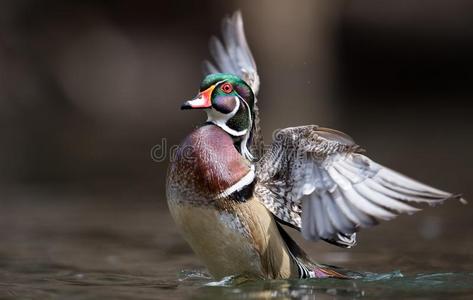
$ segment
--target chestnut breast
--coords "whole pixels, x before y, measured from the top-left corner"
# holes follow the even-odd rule
[[[203,204],[202,201],[207,202],[226,189],[237,182],[250,171],[250,167],[249,162],[244,159],[236,149],[231,138],[227,133],[217,126],[213,125],[205,125],[193,131],[190,135],[186,137],[177,150],[172,161],[169,169],[167,190],[169,200],[180,202],[198,202],[195,204]]]

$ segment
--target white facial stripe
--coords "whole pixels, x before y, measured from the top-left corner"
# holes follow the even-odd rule
[[[245,135],[248,131],[249,130],[245,129],[241,131],[237,131],[233,129],[232,129],[225,123],[229,120],[235,115],[240,107],[240,102],[237,97],[234,97],[235,102],[236,100],[236,105],[234,109],[229,113],[228,114],[224,114],[212,108],[208,109],[206,109],[206,112],[208,117],[207,122],[211,122],[220,127],[231,135],[234,136],[241,136]]]
[[[243,138],[240,145],[241,154],[247,159],[251,161],[255,158],[254,157],[249,150],[247,146],[249,137],[249,133],[243,137]]]
[[[217,198],[223,198],[228,196],[237,191],[241,190],[246,186],[252,183],[255,178],[255,169],[254,165],[251,165],[251,168],[249,172],[236,183],[234,184],[217,195]]]
[[[247,146],[250,131],[249,133],[245,135],[241,142],[241,147],[240,145],[241,153],[241,154],[250,161],[254,159],[254,157],[249,150]],[[238,96],[243,102],[246,106],[248,111],[249,119],[249,129],[251,130],[253,123],[252,125],[253,119],[252,121],[251,111],[249,105],[246,101],[247,100],[243,99],[239,94]]]

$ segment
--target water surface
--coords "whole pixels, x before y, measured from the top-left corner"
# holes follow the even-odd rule
[[[135,194],[110,196],[73,195],[69,192],[51,194],[43,191],[11,192],[0,202],[0,299],[302,299],[473,299],[473,220],[470,206],[452,203],[433,209],[429,208],[413,217],[403,217],[361,233],[358,247],[348,250],[321,243],[306,243],[296,236],[315,260],[362,272],[362,276],[354,280],[282,280],[252,281],[237,277],[218,282],[210,277],[177,232],[163,200]]]

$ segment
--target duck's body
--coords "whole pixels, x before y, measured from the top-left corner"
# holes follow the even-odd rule
[[[196,254],[207,267],[212,276],[218,279],[235,274],[264,279],[289,278],[295,278],[299,276],[296,266],[292,262],[288,251],[277,229],[276,224],[268,210],[257,200],[253,198],[244,203],[239,203],[225,210],[213,207],[200,207],[179,203],[170,203],[170,210],[185,239]]]
[[[244,36],[241,17],[238,13],[224,23],[224,46],[216,38],[212,42],[212,52],[218,66],[207,63],[209,74],[203,81],[197,97],[184,103],[182,109],[204,109],[208,117],[206,124],[192,132],[177,149],[168,173],[167,198],[171,214],[187,242],[216,278],[232,275],[269,279],[282,278],[301,278],[348,277],[330,268],[314,263],[284,230],[281,224],[288,225],[301,232],[305,240],[322,240],[341,247],[353,247],[356,242],[356,233],[359,229],[374,226],[381,220],[391,220],[401,213],[411,214],[419,210],[409,204],[422,202],[434,205],[451,198],[462,198],[418,182],[374,162],[367,157],[349,136],[338,131],[313,125],[287,128],[278,131],[269,147],[263,147],[255,96],[259,87],[259,79],[254,62]]]
[[[168,180],[168,202],[171,213],[186,240],[195,252],[207,266],[212,275],[219,278],[232,274],[244,274],[248,276],[262,278],[287,278],[299,276],[297,268],[290,256],[289,251],[279,231],[273,216],[260,201],[251,195],[243,195],[237,198],[233,195],[218,197],[221,192],[236,184],[244,177],[250,175],[253,171],[247,161],[243,159],[234,146],[233,141],[227,133],[215,125],[206,125],[197,129],[187,137],[177,150],[174,161],[171,166]]]

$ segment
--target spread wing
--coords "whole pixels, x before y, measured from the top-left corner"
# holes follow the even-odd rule
[[[241,12],[237,11],[231,16],[223,19],[222,30],[222,41],[214,36],[210,39],[209,48],[211,55],[215,62],[214,64],[206,59],[203,64],[205,74],[218,73],[229,73],[240,77],[248,83],[256,96],[258,92],[260,83],[255,62],[246,40]]]
[[[362,151],[349,136],[337,131],[313,125],[282,129],[276,133],[275,138],[270,148],[257,164],[257,183],[254,191],[264,204],[280,221],[300,230],[305,238],[311,240],[322,239],[339,246],[350,247],[356,243],[356,231],[361,227],[370,227],[377,224],[379,220],[391,220],[401,213],[411,214],[419,210],[410,204],[423,202],[433,205],[441,203],[447,199],[460,197],[425,185],[374,162],[362,154]]]

